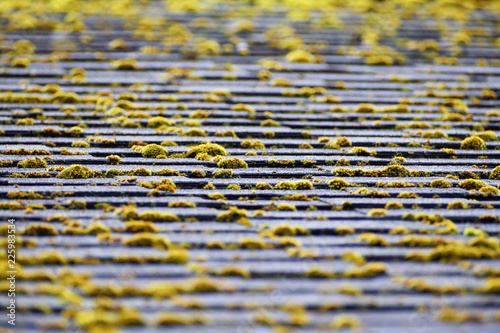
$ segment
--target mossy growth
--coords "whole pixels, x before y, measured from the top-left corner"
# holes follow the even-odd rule
[[[106,159],[108,164],[117,165],[121,162],[121,158],[117,155],[110,155],[106,157]]]
[[[453,186],[452,183],[443,179],[435,179],[437,180],[433,180],[430,184],[431,187],[438,188],[449,188]]]
[[[239,209],[239,208],[235,206],[230,206],[228,211],[224,211],[218,214],[216,218],[217,221],[232,222],[237,222],[241,220],[242,219],[247,219],[248,217],[248,211],[244,209]]]
[[[165,117],[160,116],[156,116],[148,119],[148,121],[147,126],[151,128],[157,128],[161,126],[175,126],[176,124],[176,122],[174,120],[165,118]]]
[[[404,207],[404,205],[399,202],[395,201],[390,201],[386,203],[385,208],[386,209],[403,209]]]
[[[76,179],[90,178],[94,176],[94,173],[90,168],[75,164],[61,171],[57,176],[57,178]]]
[[[266,148],[264,144],[259,140],[245,140],[240,143],[241,147],[245,148],[246,149],[250,149],[263,150]]]
[[[324,147],[324,148],[329,149],[338,149],[342,147],[348,147],[352,146],[352,143],[345,137],[340,137],[328,142]]]
[[[138,219],[141,220],[157,222],[178,222],[182,220],[175,214],[170,212],[162,212],[150,210],[148,210],[141,213],[138,215]]]
[[[197,128],[192,128],[183,134],[184,136],[197,137],[206,137],[207,135],[207,134],[204,130]]]
[[[312,54],[302,49],[296,49],[291,51],[285,56],[285,60],[288,62],[309,63],[315,63],[320,61],[320,57]]]
[[[161,155],[167,156],[168,152],[166,149],[159,145],[155,144],[150,144],[146,146],[145,146],[143,150],[142,151],[142,156],[146,158],[156,158]]]
[[[387,211],[385,209],[381,209],[375,208],[376,209],[371,209],[367,214],[367,216],[372,217],[372,216],[379,217],[385,217],[387,215]]]
[[[342,190],[346,189],[346,188],[351,185],[348,182],[341,178],[334,178],[334,179],[329,181],[328,184],[330,188],[331,189],[338,190]]]
[[[261,249],[265,248],[266,246],[264,240],[256,238],[244,237],[239,242],[239,244],[240,248],[244,248],[252,250]]]
[[[214,185],[211,183],[207,183],[203,188],[203,189],[208,190],[214,190],[216,189],[215,185]]]
[[[231,178],[233,177],[233,173],[232,169],[220,169],[222,170],[214,171],[212,174],[213,178]]]
[[[494,132],[490,130],[474,134],[472,135],[480,138],[485,141],[494,141],[498,140],[498,138]]]
[[[248,105],[242,103],[238,103],[240,104],[237,104],[232,107],[231,106],[231,110],[236,111],[245,111],[250,113],[254,113],[256,112],[255,109]]]
[[[243,160],[239,158],[233,157],[235,158],[225,158],[219,161],[217,165],[219,168],[226,169],[231,169],[248,168],[248,164]]]
[[[298,147],[300,149],[313,149],[314,147],[310,144],[305,142],[305,143],[300,144]]]
[[[29,158],[22,161],[18,162],[17,167],[20,168],[43,168],[47,166],[47,162],[44,160],[38,157],[34,158]]]
[[[107,170],[104,176],[107,178],[115,178],[113,177],[118,176],[125,175],[126,173],[125,171],[113,168],[108,170]]]
[[[465,209],[469,208],[469,205],[463,201],[459,200],[451,202],[447,205],[447,209]]]
[[[473,150],[486,150],[487,148],[484,140],[481,138],[477,136],[472,136],[463,140],[460,146],[460,149]]]
[[[122,244],[126,246],[153,247],[162,250],[168,250],[171,246],[170,240],[166,237],[153,233],[141,232],[136,234],[131,237],[122,240]]]
[[[314,187],[312,183],[310,181],[306,180],[299,180],[294,182],[295,188],[295,189],[310,190],[314,189]]]
[[[368,150],[367,148],[363,147],[354,147],[348,152],[357,154],[359,156],[376,156],[377,154],[376,152],[372,150]]]
[[[80,148],[89,148],[90,146],[90,144],[86,142],[82,141],[76,141],[71,144],[71,147]]]
[[[161,142],[161,144],[159,145],[164,146],[178,146],[178,144],[173,141],[168,140],[166,141]]]
[[[256,184],[256,188],[262,190],[268,190],[273,189],[273,186],[267,183],[262,182],[259,182]]]
[[[281,124],[274,120],[270,119],[266,119],[260,123],[260,126],[265,127],[280,127],[281,125]]]
[[[190,174],[191,177],[198,178],[204,178],[206,176],[206,172],[202,170],[196,169],[197,170],[192,170]]]
[[[490,179],[498,179],[496,180],[500,179],[500,166],[498,166],[494,168],[491,172],[489,176]]]
[[[236,190],[241,190],[241,185],[237,184],[231,184],[227,186],[227,189]]]
[[[485,183],[479,180],[473,179],[468,179],[463,181],[462,181],[457,185],[460,187],[467,190],[478,190],[482,187],[486,185]]]
[[[399,198],[418,198],[419,196],[415,193],[404,191],[400,193],[396,196]]]
[[[194,157],[198,154],[201,153],[205,153],[212,157],[217,156],[224,156],[228,155],[226,151],[222,146],[215,143],[214,143],[206,142],[208,143],[203,143],[194,147],[193,147],[186,153],[186,157]]]
[[[216,193],[211,193],[207,195],[208,197],[208,198],[216,200],[226,200],[225,194],[224,196],[222,193],[218,192]]]

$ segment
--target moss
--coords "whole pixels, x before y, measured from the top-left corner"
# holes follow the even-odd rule
[[[387,213],[388,212],[384,209],[371,209],[367,214],[367,216],[385,217]]]
[[[250,149],[263,150],[266,148],[264,144],[259,140],[245,140],[240,143],[241,147],[245,148],[246,149]]]
[[[209,143],[204,143],[199,145],[192,148],[186,153],[186,157],[194,157],[198,154],[201,153],[205,153],[211,156],[224,156],[228,155],[223,147],[217,144],[208,142]]]
[[[7,209],[14,210],[21,209],[24,207],[17,201],[0,201],[0,209]]]
[[[165,250],[171,248],[171,244],[168,238],[154,233],[141,232],[136,234],[129,238],[122,239],[122,244],[126,246],[130,246],[137,247],[135,246],[146,247],[153,247],[161,250]]]
[[[262,182],[258,182],[256,185],[256,188],[262,190],[266,190],[273,189],[273,185],[272,187],[270,184]]]
[[[196,169],[197,170],[192,170],[190,174],[191,177],[198,178],[202,178],[206,177],[206,173],[205,171]]]
[[[218,162],[218,167],[220,168],[227,169],[231,169],[248,168],[248,164],[244,161],[242,159],[238,158],[234,157],[236,158],[225,158]]]
[[[9,167],[13,165],[15,163],[12,161],[0,161],[0,167]]]
[[[231,110],[236,111],[245,111],[250,113],[254,113],[256,112],[255,109],[250,106],[245,104],[240,103],[238,104],[237,104],[232,107],[231,106]]]
[[[285,60],[288,62],[309,63],[314,63],[319,62],[319,57],[316,56],[304,50],[300,49],[296,49],[292,51],[291,51],[285,56]]]
[[[403,209],[404,207],[404,205],[396,201],[389,201],[391,202],[387,202],[386,206],[385,204],[385,209]]]
[[[463,201],[457,200],[459,201],[455,201],[451,202],[447,205],[447,209],[465,209],[469,208],[469,205]]]
[[[234,266],[227,266],[222,268],[217,271],[217,275],[218,275],[239,276],[245,278],[251,278],[251,274],[249,270],[247,268]]]
[[[34,149],[30,150],[25,148],[21,148],[17,149],[9,149],[2,151],[2,154],[9,155],[52,155],[52,153],[46,150],[42,149]]]
[[[363,233],[358,236],[358,241],[362,241],[370,245],[379,246],[389,246],[389,243],[382,236],[374,234],[375,233]],[[386,210],[381,210],[384,211]]]
[[[205,153],[198,153],[195,157],[196,160],[203,161],[209,161],[211,157],[209,154]]]
[[[480,138],[485,141],[494,141],[498,140],[498,138],[494,132],[490,130],[479,133],[474,133],[476,134],[472,135]]]
[[[400,193],[399,193],[397,197],[400,198],[418,198],[419,196],[415,193],[404,191]]]
[[[298,148],[301,149],[313,149],[313,146],[311,144],[307,143],[303,143],[299,145]]]
[[[189,202],[182,200],[178,200],[180,201],[174,201],[169,203],[168,206],[171,207],[189,207],[193,208],[197,206],[195,202]]]
[[[240,247],[243,248],[254,250],[257,249],[261,249],[266,247],[264,240],[255,238],[243,237],[239,242]]]
[[[355,232],[354,228],[353,228],[349,226],[342,226],[335,228],[335,234],[342,235],[347,235],[354,234]]]
[[[224,196],[222,193],[216,192],[218,193],[211,193],[207,195],[208,197],[208,198],[216,200],[226,200],[225,194]]]
[[[484,140],[477,136],[473,136],[463,140],[461,144],[460,149],[473,150],[486,150],[487,148],[485,143]]]
[[[292,190],[296,189],[295,183],[291,181],[283,181],[281,182],[280,182],[274,186],[275,189],[288,190]]]
[[[203,189],[210,190],[214,190],[217,188],[211,183],[207,183],[203,188]]]
[[[429,138],[427,139],[434,138],[447,138],[448,136],[447,134],[439,130],[434,130],[436,131],[431,131],[423,133],[422,134],[422,138]]]
[[[71,166],[61,171],[57,176],[57,178],[75,179],[90,178],[94,176],[93,171],[92,171],[87,167],[86,167],[79,165],[71,165]]]
[[[376,111],[375,107],[371,104],[365,103],[361,103],[354,111],[354,112],[359,113],[373,113]]]
[[[241,186],[238,184],[231,184],[227,186],[227,189],[236,190],[241,190]]]
[[[249,217],[248,216],[248,211],[244,209],[239,209],[238,207],[232,206],[228,208],[230,209],[229,210],[219,213],[216,218],[217,221],[232,222],[238,222],[240,219]]]
[[[124,175],[125,175],[125,171],[113,168],[108,170],[107,170],[105,174],[105,177],[110,178],[114,178],[115,176]]]
[[[137,69],[137,63],[136,59],[118,59],[114,61],[113,60],[112,64],[115,69],[120,70],[133,70]]]
[[[159,176],[179,176],[184,175],[177,170],[163,168],[163,169],[152,171],[152,175]]]
[[[294,205],[286,203],[281,203],[275,208],[278,210],[293,211],[297,211],[296,207]]]
[[[452,183],[447,181],[443,179],[435,179],[437,180],[433,180],[430,184],[431,187],[438,188],[448,188],[453,187]]]
[[[479,180],[472,179],[469,179],[462,181],[457,185],[460,187],[467,190],[477,190],[486,185],[485,183]]]
[[[351,185],[348,182],[341,178],[334,178],[334,179],[329,181],[328,184],[331,190],[332,189],[339,190],[343,190],[347,188],[347,187]]]
[[[341,147],[348,147],[352,146],[352,143],[345,137],[340,137],[328,142],[324,147],[326,149],[338,149]]]
[[[184,136],[199,137],[206,137],[207,135],[207,134],[204,130],[197,128],[190,128],[186,133],[185,131]]]
[[[160,155],[165,155],[165,157],[168,153],[168,151],[161,146],[156,144],[150,144],[146,146],[145,146],[143,150],[142,151],[142,156],[146,158],[156,158]]]
[[[121,162],[121,158],[117,155],[110,155],[106,157],[106,159],[108,164],[117,165]]]
[[[235,132],[231,130],[226,130],[228,131],[220,132],[220,131],[215,133],[215,136],[220,137],[231,137],[238,138],[238,137]]]
[[[498,166],[494,168],[491,172],[489,176],[489,179],[498,179],[496,180],[500,179],[500,166]]]
[[[282,126],[276,121],[271,119],[266,119],[260,123],[260,126],[265,127],[278,127]]]
[[[297,180],[299,181],[295,181],[294,184],[296,189],[309,190],[315,189],[312,183],[310,181],[306,180]]]
[[[215,178],[231,178],[233,177],[233,173],[232,169],[223,169],[222,170],[214,171],[212,174],[214,179]]]
[[[353,153],[354,153],[360,156],[376,156],[377,154],[374,150],[371,151],[364,147],[354,147],[348,152]]]
[[[141,213],[137,217],[141,220],[157,222],[177,222],[181,221],[179,217],[175,214],[170,212],[162,212],[156,211],[148,210]]]
[[[29,158],[22,161],[18,162],[17,167],[20,168],[43,168],[47,166],[47,162],[46,161],[41,159],[42,158],[35,157],[37,158]]]
[[[356,194],[362,194],[367,195],[373,197],[388,197],[390,196],[388,192],[384,192],[375,190],[368,190],[368,189],[364,187],[359,189],[354,192]]]
[[[82,148],[89,148],[90,146],[90,144],[86,142],[82,141],[76,141],[71,144],[71,147]]]
[[[169,141],[165,141],[161,142],[161,144],[159,145],[164,146],[178,146],[178,144],[173,141],[167,140]]]
[[[21,233],[25,235],[42,236],[49,236],[58,235],[59,233],[52,225],[45,223],[32,223],[23,229]]]

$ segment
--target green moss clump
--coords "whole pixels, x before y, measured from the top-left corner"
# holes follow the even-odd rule
[[[93,171],[86,167],[79,165],[75,164],[61,171],[57,176],[57,178],[75,179],[90,178],[94,176]]]
[[[377,154],[375,151],[371,150],[371,151],[364,147],[353,147],[349,152],[357,154],[359,156],[376,156]]]
[[[166,237],[153,233],[143,232],[135,234],[131,237],[122,240],[122,244],[126,246],[130,246],[153,247],[162,250],[166,250],[171,247],[170,240]]]
[[[324,147],[324,148],[329,149],[338,149],[341,147],[348,147],[352,146],[352,143],[345,137],[340,137],[328,142]]]
[[[196,160],[203,161],[209,161],[211,157],[209,154],[205,153],[198,153],[195,157]]]
[[[481,138],[477,136],[473,136],[463,140],[461,144],[460,149],[473,150],[486,150],[487,148],[484,140]]]
[[[241,147],[245,148],[246,149],[252,149],[263,150],[266,148],[264,144],[259,140],[245,140],[240,143]]]
[[[280,182],[274,186],[275,189],[288,190],[292,190],[296,189],[295,183],[291,181],[283,181],[281,182]]]
[[[262,190],[266,190],[273,189],[273,185],[272,187],[270,184],[262,182],[258,182],[256,185],[256,188]]]
[[[86,142],[82,141],[76,141],[71,144],[71,147],[84,148],[89,148],[90,146],[90,144]]]
[[[490,130],[487,131],[479,133],[474,133],[476,134],[472,135],[480,138],[485,141],[494,141],[498,140],[498,138],[494,132]]]
[[[177,123],[174,120],[168,119],[161,116],[155,116],[157,117],[153,117],[149,118],[147,126],[151,128],[157,128],[164,125],[169,126],[173,126]]]
[[[437,180],[433,180],[430,184],[431,187],[438,188],[448,188],[453,186],[452,183],[443,179],[435,179]]]
[[[43,168],[47,166],[47,162],[46,161],[41,159],[42,158],[35,157],[37,158],[29,158],[25,160],[21,161],[17,164],[17,167],[22,168]]]
[[[464,189],[469,190],[478,190],[482,187],[486,185],[485,183],[479,180],[471,179],[466,179],[468,180],[461,181],[458,186]]]
[[[295,181],[294,184],[296,189],[309,190],[315,189],[312,183],[310,181],[306,180],[298,180],[300,181]]]
[[[447,206],[447,209],[465,209],[469,208],[469,205],[466,203],[462,201],[452,201],[454,202],[450,202]]]
[[[232,178],[233,176],[233,171],[230,169],[224,169],[220,170],[213,172],[213,178]]]
[[[138,176],[151,176],[152,174],[152,172],[150,170],[143,167],[140,167],[130,172],[131,175]]]
[[[116,176],[125,175],[125,171],[113,168],[108,170],[107,170],[105,174],[105,177],[110,178],[114,178]]]
[[[260,126],[265,127],[278,127],[282,126],[276,121],[271,119],[266,119],[260,123]]]
[[[106,157],[106,159],[108,164],[117,165],[121,162],[121,158],[117,155],[110,155]]]
[[[385,204],[385,209],[403,209],[404,207],[404,205],[396,201],[389,201],[391,202],[387,202],[386,206]]]
[[[207,183],[203,188],[203,189],[208,190],[214,190],[217,188],[211,183]]]
[[[178,144],[173,141],[167,140],[169,141],[165,141],[161,142],[161,146],[178,146]]]
[[[224,156],[228,155],[225,150],[222,146],[215,143],[213,143],[207,142],[209,143],[204,143],[192,148],[186,153],[186,157],[194,157],[198,154],[201,153],[205,153],[211,156]]]
[[[227,186],[227,189],[236,190],[241,190],[241,186],[238,184],[231,184]]]
[[[181,176],[181,175],[180,171],[176,170],[163,168],[163,169],[152,171],[152,175],[159,176]]]
[[[496,180],[500,179],[500,166],[498,166],[494,168],[491,172],[489,178],[492,179],[498,179]]]
[[[207,135],[207,134],[204,130],[197,128],[190,128],[186,133],[185,131],[184,136],[199,137],[206,137]]]
[[[351,185],[346,181],[344,179],[338,178],[334,178],[334,179],[329,181],[328,184],[331,190],[332,189],[339,190],[343,190],[347,188],[347,187]]]
[[[13,165],[15,163],[12,161],[2,161],[4,160],[0,161],[0,167],[9,167]]]
[[[191,177],[200,178],[204,178],[206,176],[206,172],[202,170],[197,170],[199,169],[191,171]]]
[[[229,207],[229,210],[219,213],[216,218],[217,221],[233,222],[237,222],[239,220],[243,218],[247,218],[248,216],[248,211],[244,209],[240,209],[235,206],[231,206],[233,207]]]
[[[233,157],[235,158],[225,158],[218,162],[218,167],[220,168],[227,169],[231,169],[248,168],[248,164],[243,160],[239,158]]]
[[[159,222],[177,222],[182,220],[175,214],[170,212],[162,212],[156,211],[148,210],[141,213],[137,217],[141,220]]]
[[[142,156],[146,158],[156,158],[160,155],[165,155],[165,156],[169,153],[166,149],[159,145],[155,144],[150,144],[146,146],[145,146],[143,150],[142,151]]]
[[[298,147],[300,149],[313,149],[314,147],[310,144],[305,142],[305,143],[300,144]]]
[[[286,211],[297,211],[297,209],[294,205],[287,203],[280,203],[276,208],[277,210]]]

